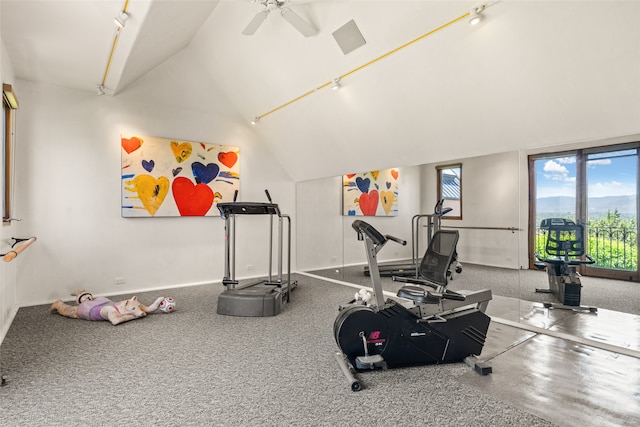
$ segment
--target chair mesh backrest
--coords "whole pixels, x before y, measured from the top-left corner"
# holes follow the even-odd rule
[[[584,246],[584,230],[582,225],[572,224],[551,224],[548,228],[545,251],[551,256],[566,257],[578,257],[583,255],[585,251]]]
[[[456,255],[456,247],[459,236],[458,230],[440,230],[434,234],[419,267],[419,273],[420,277],[441,286],[446,287],[448,280],[448,270]]]

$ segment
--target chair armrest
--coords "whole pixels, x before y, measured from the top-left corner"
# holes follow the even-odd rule
[[[438,304],[442,298],[442,294],[437,293],[433,293],[423,288],[416,286],[403,286],[397,293],[397,297],[405,298],[413,301],[417,303],[426,304]]]
[[[442,295],[442,298],[447,299],[462,301],[466,301],[466,296],[456,292],[446,289]]]
[[[407,277],[396,276],[392,276],[392,281],[404,283],[418,284],[419,285],[427,286],[437,291],[438,287],[438,286],[426,280]]]

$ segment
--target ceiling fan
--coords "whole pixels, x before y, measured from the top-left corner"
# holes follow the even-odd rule
[[[253,35],[266,19],[270,12],[274,10],[278,10],[283,18],[288,22],[305,37],[309,37],[317,33],[318,31],[314,26],[307,22],[289,8],[283,5],[288,1],[272,0],[253,0],[256,2],[261,4],[265,9],[257,13],[242,32],[245,35]]]

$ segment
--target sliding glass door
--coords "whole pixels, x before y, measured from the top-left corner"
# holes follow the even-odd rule
[[[588,252],[597,262],[584,270],[588,274],[627,280],[637,280],[638,266],[638,226],[637,215],[638,149],[632,148],[626,150],[586,153],[586,199],[587,235],[589,239]]]
[[[545,231],[539,227],[544,218],[562,218],[571,220],[585,227],[586,252],[596,260],[595,264],[581,268],[581,272],[586,275],[638,281],[638,201],[637,197],[638,179],[638,144],[630,144],[619,147],[610,147],[534,156],[529,158],[530,194],[530,265],[532,269],[536,251],[544,256]]]

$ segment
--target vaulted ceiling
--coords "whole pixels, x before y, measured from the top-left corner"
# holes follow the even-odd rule
[[[295,181],[352,172],[440,161],[449,159],[640,133],[640,1],[559,2],[512,0],[489,2],[480,25],[469,26],[465,14],[482,3],[462,1],[439,1],[293,0],[284,5],[319,31],[306,38],[274,9],[251,37],[240,33],[263,6],[246,0],[203,1],[179,0],[2,0],[0,8],[2,39],[17,78],[95,92],[110,64],[104,84],[108,96],[119,96],[135,82],[182,50],[195,59],[184,67],[202,67],[223,92],[230,107],[247,123],[256,116],[262,118],[254,128],[257,140],[267,145]],[[332,34],[353,18],[367,43],[344,55]],[[112,19],[126,7],[129,17],[123,30],[117,30]],[[327,84],[341,75],[342,89],[332,92]],[[116,34],[118,39],[111,62],[109,56]]]

